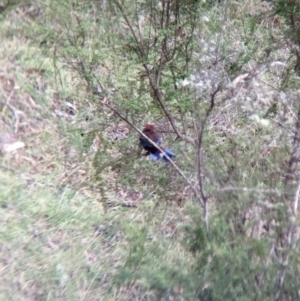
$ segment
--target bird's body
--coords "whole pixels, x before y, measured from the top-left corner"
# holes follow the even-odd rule
[[[167,155],[167,156],[162,153],[151,141],[155,142],[156,144],[160,146],[162,142],[161,138],[159,136],[156,131],[154,126],[149,124],[147,124],[143,130],[143,134],[149,138],[147,139],[142,135],[141,134],[139,138],[140,142],[140,145],[147,151],[150,156],[151,160],[157,160],[161,159],[166,162],[170,162],[169,161],[168,157],[172,158],[176,156],[175,155],[174,153],[167,149],[163,148],[162,149]]]

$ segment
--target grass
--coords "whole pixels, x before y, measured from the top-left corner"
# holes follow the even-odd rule
[[[53,52],[47,52],[47,48],[27,38],[28,24],[33,24],[30,13],[41,14],[38,10],[25,11],[15,8],[0,23],[0,155],[0,300],[195,300],[195,296],[200,290],[204,300],[225,300],[228,295],[233,299],[247,281],[249,291],[260,268],[268,268],[268,247],[272,234],[261,240],[241,232],[254,232],[254,221],[249,216],[248,227],[240,222],[260,205],[256,201],[275,197],[267,192],[269,188],[277,188],[282,173],[274,162],[288,162],[287,139],[278,124],[262,118],[273,102],[271,85],[252,85],[241,81],[231,95],[216,104],[216,108],[208,122],[204,140],[205,165],[203,170],[206,193],[217,192],[210,200],[210,238],[201,227],[201,215],[198,204],[183,201],[191,198],[188,188],[172,169],[158,162],[153,164],[135,153],[136,134],[105,109],[98,115],[99,106],[72,71],[53,59]],[[137,101],[122,101],[138,91],[137,70],[127,70],[105,47],[106,40],[96,39],[99,22],[95,16],[85,33],[98,45],[88,44],[89,51],[81,50],[82,59],[97,54],[95,60],[106,61],[96,69],[106,77],[111,77],[111,85],[119,88],[120,92],[109,91],[111,97],[120,98],[120,106],[131,113],[136,124],[142,124],[148,117],[141,103],[153,106],[147,88],[144,94],[132,97]],[[233,55],[232,64],[239,63],[232,79],[256,66],[247,43],[259,43],[262,50],[268,42],[264,25],[256,33],[255,39],[250,35],[252,23],[240,17],[245,14],[243,5],[253,5],[246,2],[242,5],[235,3],[230,11],[232,19],[227,25],[231,29],[226,32],[225,54]],[[195,159],[182,142],[176,141],[178,166],[195,181]],[[205,41],[205,33],[211,36],[213,21],[195,31],[197,43],[213,50],[217,45],[214,39]],[[198,53],[203,61],[204,74],[198,85],[205,88],[214,52],[204,48]],[[199,115],[204,114],[205,104],[209,99],[205,91],[199,97]],[[272,60],[287,60],[287,52],[280,48]],[[220,183],[225,183],[223,189],[246,187],[245,191],[232,191],[222,193]],[[72,55],[73,48],[61,49],[64,58]],[[289,124],[294,124],[294,115],[285,114]],[[262,223],[269,217],[268,213],[256,218]],[[269,278],[272,285],[277,272],[276,262],[274,272]],[[161,120],[161,114],[155,109],[154,120]],[[251,276],[243,275],[248,263]],[[281,75],[269,75],[271,83]],[[279,145],[266,147],[272,139]],[[240,59],[236,56],[244,50],[246,55]],[[22,19],[27,26],[19,26],[18,19]],[[215,8],[209,11],[213,16],[218,14]],[[77,26],[76,18],[69,24]],[[91,16],[89,10],[81,16]],[[254,282],[255,288],[265,292]],[[231,41],[237,42],[233,50]],[[251,99],[257,94],[257,100]]]
[[[67,146],[69,132],[64,130],[69,128],[69,119],[61,120],[53,113],[56,106],[54,74],[51,62],[43,57],[38,48],[32,47],[28,41],[10,33],[10,25],[13,19],[2,20],[1,39],[1,66],[0,89],[1,101],[0,138],[2,153],[0,173],[0,218],[1,222],[0,243],[1,248],[0,257],[0,300],[98,300],[103,298],[115,273],[115,267],[125,257],[125,251],[119,247],[117,222],[118,214],[104,215],[103,205],[93,195],[87,196],[84,192],[73,190],[68,181],[76,169],[81,175],[87,172],[78,168],[78,151]],[[24,142],[26,146],[6,153],[4,147],[18,141]],[[70,166],[67,158],[72,152],[75,166]]]
[[[135,208],[127,208],[115,202],[115,197],[107,191],[106,195],[114,200],[109,208],[104,207],[98,189],[86,185],[86,181],[92,173],[88,155],[82,155],[83,141],[72,128],[72,115],[61,119],[54,113],[54,109],[61,110],[61,101],[56,99],[56,85],[53,77],[54,71],[50,61],[42,56],[38,48],[34,48],[29,42],[15,36],[8,35],[9,19],[1,31],[1,92],[1,138],[2,155],[0,173],[0,220],[1,224],[0,241],[0,300],[135,300],[156,298],[155,292],[144,288],[161,286],[164,291],[167,286],[165,274],[170,272],[174,261],[183,265],[184,251],[178,242],[173,240],[182,225],[188,220],[180,207],[171,208],[164,204],[156,204],[151,195]],[[146,263],[134,274],[130,276],[131,270],[124,267],[124,262],[131,266],[137,264],[143,251]],[[24,142],[26,146],[6,153],[3,148],[5,144],[11,145],[18,141]],[[140,275],[140,282],[128,281],[128,274],[130,279]],[[165,267],[161,265],[162,257],[166,259]],[[104,182],[109,183],[109,171]],[[127,285],[122,285],[126,277]],[[144,274],[151,276],[149,280]],[[151,262],[152,270],[148,269]],[[148,248],[154,251],[149,253]]]
[[[112,285],[115,280],[117,284],[126,272],[126,267],[123,267],[118,280],[115,279],[116,274],[126,261],[129,266],[134,265],[143,251],[145,263],[136,273],[152,275],[149,280],[146,275],[140,278],[140,285],[150,282],[155,286],[164,282],[165,276],[162,270],[173,267],[172,260],[178,260],[183,256],[181,248],[176,242],[170,243],[177,230],[178,212],[170,212],[166,211],[159,216],[150,216],[150,221],[145,219],[145,208],[139,208],[134,211],[130,210],[116,210],[104,215],[102,205],[90,198],[87,198],[67,188],[59,190],[46,184],[39,183],[35,180],[24,179],[12,172],[1,172],[1,223],[2,227],[0,239],[1,243],[1,276],[0,299],[19,300],[104,300],[115,300],[116,296],[123,300],[127,299],[131,289],[122,290],[107,294],[109,288],[113,289]],[[131,254],[127,259],[127,251],[130,245],[134,246]],[[166,258],[165,268],[161,263],[162,257]],[[141,206],[151,209],[152,205],[146,204]],[[151,240],[155,239],[156,243],[152,245]],[[156,279],[160,274],[163,280]],[[148,270],[150,261],[152,270]],[[136,244],[140,241],[140,248]],[[152,254],[158,255],[155,259]]]

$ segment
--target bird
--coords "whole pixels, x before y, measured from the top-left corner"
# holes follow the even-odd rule
[[[153,124],[146,124],[144,128],[142,132],[143,132],[143,134],[149,138],[149,140],[147,139],[142,135],[139,136],[140,145],[146,150],[152,160],[158,160],[162,159],[165,162],[169,162],[169,158],[168,157],[172,158],[176,156],[174,153],[168,149],[161,147],[161,148],[167,155],[167,156],[160,151],[151,141],[155,142],[156,144],[160,146],[162,142],[161,138],[157,133]]]

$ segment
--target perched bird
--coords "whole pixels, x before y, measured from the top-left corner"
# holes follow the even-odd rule
[[[153,160],[157,160],[161,159],[166,162],[169,162],[169,159],[158,149],[150,142],[152,141],[156,143],[156,144],[160,146],[162,142],[161,138],[159,136],[156,131],[154,126],[150,124],[148,124],[144,127],[143,132],[143,134],[149,138],[149,140],[144,137],[141,134],[139,138],[140,144],[148,153],[149,154],[151,159]],[[162,148],[165,153],[171,158],[175,157],[175,154],[171,151],[165,148]]]

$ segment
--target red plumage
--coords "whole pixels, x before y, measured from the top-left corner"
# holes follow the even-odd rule
[[[154,126],[150,124],[148,124],[144,127],[143,132],[150,140],[151,140],[157,144],[161,144],[161,140],[156,131]],[[140,143],[145,150],[151,153],[155,153],[160,151],[148,140],[143,136],[141,134],[139,138],[140,142]]]

